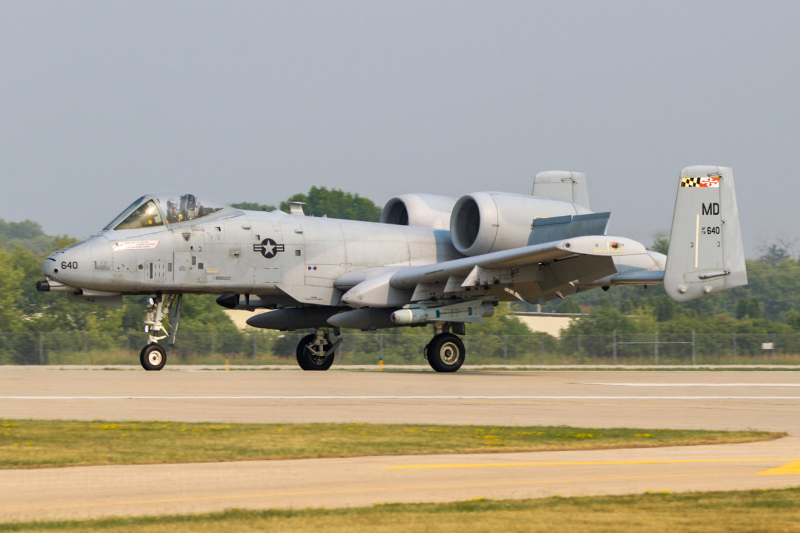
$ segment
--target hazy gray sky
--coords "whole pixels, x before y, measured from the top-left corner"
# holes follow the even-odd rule
[[[577,1],[513,2],[163,2],[0,2],[0,219],[40,221],[47,232],[86,236],[102,227],[139,195],[152,191],[185,190],[227,201],[277,202],[314,185],[342,188],[383,203],[394,195],[415,191],[456,196],[478,190],[496,190],[529,194],[535,172],[560,169],[587,172],[593,210],[612,210],[610,232],[650,243],[655,232],[669,230],[680,168],[696,164],[716,164],[734,167],[746,248],[752,256],[760,243],[800,236],[795,220],[800,194],[800,108],[797,103],[800,78],[800,2],[581,2]]]

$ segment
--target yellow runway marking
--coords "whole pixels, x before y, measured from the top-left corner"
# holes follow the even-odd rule
[[[787,474],[800,475],[800,461],[795,462],[791,463],[779,467],[763,471],[757,474],[764,475],[785,475]]]
[[[583,478],[575,478],[544,480],[473,483],[383,487],[368,487],[355,489],[284,492],[220,496],[208,496],[108,502],[94,502],[79,504],[40,506],[0,509],[1,513],[64,509],[72,509],[113,506],[187,502],[263,498],[293,496],[307,496],[333,494],[346,494],[351,493],[401,491],[429,489],[450,489],[455,488],[513,486],[541,484],[629,480],[640,479],[657,479],[740,475],[740,472],[717,472],[701,474],[678,474],[635,476],[626,476]]]
[[[799,459],[772,458],[759,458],[755,459],[696,459],[674,460],[652,460],[630,461],[593,461],[571,462],[536,462],[502,463],[464,464],[407,465],[383,467],[385,469],[391,469],[395,470],[404,469],[434,469],[457,468],[480,468],[503,467],[534,466],[576,466],[599,465],[634,465],[657,464],[702,463],[758,462],[797,461]],[[792,464],[800,465],[800,461]]]

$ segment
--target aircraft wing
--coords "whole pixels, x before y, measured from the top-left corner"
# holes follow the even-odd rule
[[[468,275],[477,268],[490,269],[507,269],[535,265],[580,256],[611,257],[646,253],[646,249],[638,242],[625,238],[600,235],[598,236],[586,236],[491,253],[473,257],[469,257],[431,265],[407,268],[396,272],[391,279],[392,287],[401,288],[420,283],[427,283],[444,280],[452,276]]]
[[[337,282],[337,286],[352,285],[342,298],[342,302],[353,307],[390,307],[443,295],[466,297],[482,295],[492,290],[503,290],[507,287],[514,287],[512,294],[518,293],[525,298],[537,298],[556,291],[567,290],[571,293],[578,287],[617,273],[613,258],[648,253],[643,245],[630,239],[603,235],[577,237],[427,265],[397,268],[361,277],[362,281],[352,286],[353,276],[345,276]]]

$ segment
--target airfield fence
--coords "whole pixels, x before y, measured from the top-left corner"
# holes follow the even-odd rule
[[[468,335],[462,337],[467,351],[467,364],[524,365],[800,365],[800,335],[660,333],[623,335],[612,332],[605,335],[574,335],[557,338],[542,333],[520,336]],[[130,332],[32,332],[28,333],[0,333],[0,364],[45,365],[139,365],[139,351],[147,342],[146,334]],[[307,332],[280,333],[268,331],[220,333],[180,331],[177,346],[169,350],[168,364],[203,365],[246,365],[295,364],[296,345]],[[364,333],[345,333],[343,342],[336,354],[336,364],[377,365],[379,360],[391,365],[424,364],[423,348],[430,340],[430,334]]]

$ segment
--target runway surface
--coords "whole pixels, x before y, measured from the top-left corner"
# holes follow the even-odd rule
[[[0,367],[0,417],[23,418],[245,422],[349,422],[471,424],[713,429],[760,429],[789,432],[790,436],[776,441],[734,445],[588,451],[436,456],[409,456],[172,465],[116,466],[0,471],[0,520],[39,518],[79,518],[117,514],[148,514],[196,512],[237,507],[299,507],[368,505],[378,502],[454,501],[480,497],[509,498],[674,491],[788,487],[800,485],[800,372],[761,371],[707,372],[571,372],[474,372],[445,375],[422,371],[401,372],[193,371],[185,368],[159,372],[84,370],[60,370],[44,367]]]

